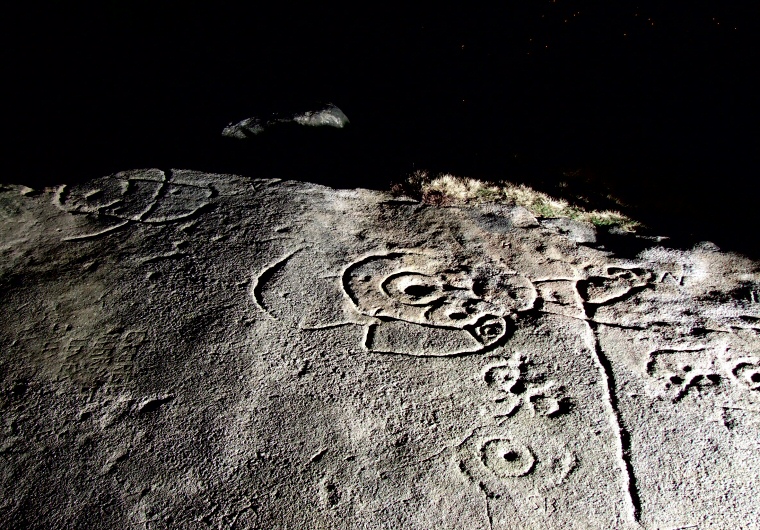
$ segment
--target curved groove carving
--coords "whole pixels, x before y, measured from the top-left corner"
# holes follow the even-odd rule
[[[145,171],[126,172],[93,180],[76,186],[61,186],[53,198],[54,204],[62,210],[75,215],[86,215],[97,219],[100,224],[106,223],[108,228],[98,228],[85,233],[67,237],[63,240],[72,241],[93,238],[110,233],[134,223],[159,224],[166,224],[180,221],[195,217],[210,205],[209,201],[217,192],[209,185],[193,184],[186,181],[176,182],[171,174],[167,175],[159,170],[143,170]]]
[[[368,327],[364,345],[369,351],[427,356],[445,356],[479,352],[495,344],[507,335],[508,328],[506,317],[518,308],[532,305],[535,291],[527,279],[503,279],[502,285],[512,284],[514,289],[485,290],[485,281],[477,279],[469,269],[438,256],[409,251],[384,253],[366,256],[349,265],[343,272],[342,283],[346,295],[358,313],[375,320]]]

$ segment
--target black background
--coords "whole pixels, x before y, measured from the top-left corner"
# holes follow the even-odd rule
[[[239,8],[178,2],[103,2],[95,6],[62,3],[11,8],[2,19],[3,107],[2,182],[37,186],[79,181],[134,167],[182,168],[304,180],[337,186],[385,189],[415,169],[452,172],[458,175],[525,182],[549,192],[603,197],[610,193],[628,205],[620,208],[646,222],[656,231],[692,240],[711,239],[726,248],[757,255],[757,174],[760,163],[756,71],[758,67],[758,9],[755,2],[695,1],[545,1],[504,2],[506,7],[413,8],[393,9],[369,2],[348,10],[324,7]],[[246,143],[220,137],[224,125],[247,117],[307,110],[322,102],[334,102],[352,121],[345,130],[294,128],[268,132]]]

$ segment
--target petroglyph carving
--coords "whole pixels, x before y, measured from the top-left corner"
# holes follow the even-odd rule
[[[495,417],[504,419],[510,417],[523,408],[529,411],[532,416],[541,416],[549,418],[554,418],[568,411],[570,406],[570,401],[564,394],[564,388],[554,381],[546,380],[543,374],[528,374],[529,361],[517,352],[513,357],[507,360],[502,360],[485,368],[483,374],[483,379],[487,386],[498,393],[494,401],[497,405]]]
[[[584,316],[582,301],[577,291],[575,282],[571,281],[544,281],[537,284],[539,295],[543,303],[543,309],[548,312],[575,318],[583,318]]]
[[[603,304],[626,296],[632,289],[645,286],[652,281],[653,276],[651,272],[638,267],[628,268],[612,266],[606,268],[605,275],[591,276],[587,281],[579,282],[579,292],[586,302],[593,304]]]
[[[315,254],[310,247],[298,246],[287,250],[262,268],[252,279],[250,287],[250,294],[257,308],[271,318],[304,330],[315,330],[357,324],[353,311],[347,311],[348,302],[340,286],[340,278],[330,271],[329,258],[319,254]],[[313,271],[316,264],[320,269]],[[308,273],[308,281],[304,279]]]
[[[710,387],[714,387],[720,383],[721,378],[715,366],[715,359],[708,355],[704,350],[659,350],[651,353],[646,369],[648,374],[658,380],[662,392],[674,402],[680,401],[693,389],[706,390]]]
[[[399,252],[369,256],[349,266],[344,273],[344,284],[348,295],[362,314],[375,317],[386,317],[420,324],[453,327],[461,327],[473,324],[484,315],[495,314],[502,316],[531,306],[536,293],[528,280],[513,274],[505,274],[501,277],[479,277],[479,272],[432,255],[414,252]]]
[[[502,494],[525,499],[539,491],[546,491],[563,483],[576,464],[576,458],[561,444],[547,444],[543,446],[530,445],[521,440],[519,436],[502,428],[480,427],[457,447],[458,466],[461,473],[477,485],[491,498]]]
[[[60,186],[53,201],[60,209],[73,214],[88,215],[94,222],[94,227],[84,233],[64,238],[69,241],[92,238],[114,231],[134,222],[157,224],[169,223],[186,219],[195,215],[209,204],[208,199],[214,196],[214,191],[209,185],[195,185],[191,183],[177,180],[171,175],[167,178],[163,171],[156,170],[145,170],[119,173],[115,175],[100,178],[74,186]]]
[[[502,320],[493,319],[492,323],[481,324],[465,330],[422,325],[401,321],[387,321],[368,325],[365,341],[365,345],[368,350],[380,353],[408,353],[427,356],[442,356],[475,352],[487,347],[503,336],[506,330],[506,323]]]
[[[504,439],[492,439],[485,442],[480,448],[480,458],[485,467],[489,469],[494,475],[500,479],[506,479],[510,477],[520,477],[526,475],[531,472],[535,464],[535,458],[530,450],[527,446]]]
[[[428,356],[441,356],[476,352],[495,344],[507,334],[506,316],[533,306],[536,291],[528,280],[513,273],[494,274],[491,270],[474,270],[437,256],[416,252],[395,252],[368,256],[352,264],[343,273],[343,284],[345,292],[359,314],[372,320],[368,326],[365,343],[368,350],[386,353],[405,353]]]
[[[753,391],[760,391],[760,360],[756,357],[746,357],[735,361],[730,368],[730,373],[736,382],[742,386]]]
[[[549,382],[540,387],[529,388],[526,394],[526,403],[533,415],[539,415],[551,418],[559,416],[567,410],[569,404],[563,393],[563,388],[552,382]]]
[[[750,340],[746,342],[735,336],[720,359],[719,365],[726,380],[732,383],[733,388],[740,390],[743,396],[753,400],[760,397],[760,358],[755,354],[757,350],[757,340]],[[750,334],[749,339],[755,339]],[[745,340],[748,336],[745,331]]]
[[[691,335],[672,337],[667,346],[663,345],[642,354],[635,364],[648,377],[647,384],[652,397],[665,398],[677,403],[690,395],[696,399],[709,398],[721,403],[730,404],[756,400],[760,395],[760,358],[756,355],[757,341],[752,335],[745,331],[742,333],[715,333],[700,337],[698,341]]]
[[[272,317],[288,321],[302,329],[314,330],[346,325],[364,325],[364,346],[368,351],[423,356],[446,356],[479,352],[496,344],[507,335],[509,327],[507,317],[533,308],[537,293],[529,280],[513,272],[488,263],[470,267],[453,258],[420,251],[402,251],[368,255],[347,266],[339,277],[330,273],[329,257],[315,257],[308,247],[299,247],[276,259],[253,278],[250,293],[257,307]],[[315,303],[299,305],[310,308],[306,314],[295,305],[304,297]],[[311,270],[311,280],[305,284],[303,277],[304,270]],[[312,271],[316,263],[320,270]]]

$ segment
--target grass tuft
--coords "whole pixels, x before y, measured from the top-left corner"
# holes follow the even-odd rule
[[[447,174],[440,174],[433,177],[426,171],[418,170],[409,176],[405,182],[393,185],[390,191],[396,195],[409,195],[427,204],[442,206],[471,205],[489,203],[523,206],[539,218],[549,218],[564,217],[598,226],[609,226],[616,225],[622,230],[634,232],[641,224],[617,211],[607,210],[588,210],[572,205],[563,199],[558,199],[524,185],[503,181],[495,183]]]

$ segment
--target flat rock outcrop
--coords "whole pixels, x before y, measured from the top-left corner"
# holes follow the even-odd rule
[[[653,244],[634,258],[622,258],[596,245],[593,231],[571,223],[539,221],[521,208],[435,208],[370,190],[337,190],[310,184],[183,171],[138,170],[40,192],[9,185],[0,190],[0,326],[0,517],[7,528],[526,528],[760,528],[760,274],[757,263],[707,245],[680,251]]]

